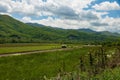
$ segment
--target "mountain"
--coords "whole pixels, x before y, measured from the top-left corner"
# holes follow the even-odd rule
[[[112,35],[112,33],[109,33],[110,35],[103,33],[104,32],[99,33],[95,31],[89,30],[91,29],[80,29],[76,30],[72,29],[68,29],[54,28],[49,26],[45,26],[40,24],[34,23],[24,23],[17,20],[7,15],[0,15],[0,43],[13,42],[11,43],[20,42],[73,42],[71,43],[76,42],[85,42],[102,41],[114,41],[118,39],[120,37],[118,36]]]
[[[45,41],[53,40],[57,40],[55,39],[61,36],[54,34],[53,34],[49,32],[41,30],[41,29],[40,27],[36,27],[30,26],[15,19],[7,15],[0,15],[0,39],[1,43],[4,42],[35,42],[44,41],[47,40]]]
[[[31,26],[36,26],[43,27],[47,27],[43,25],[42,24],[34,23],[33,23],[25,23]]]
[[[49,27],[54,28],[50,26],[46,26],[41,24],[35,23],[25,23],[31,26],[44,27],[48,27],[51,28]],[[90,29],[75,29],[81,32],[97,32]],[[63,29],[61,28],[54,27],[55,30],[55,28],[58,29]],[[70,30],[74,30],[72,29],[67,29]]]
[[[75,29],[77,30],[73,29],[67,29],[55,28],[48,26],[43,25],[35,23],[26,23],[29,25],[34,27],[37,26],[35,27],[40,27],[41,29],[41,30],[45,31],[43,30],[50,32],[48,31],[53,32],[53,34],[59,33],[57,34],[60,35],[64,35],[66,39],[67,36],[67,40],[69,40],[72,41],[70,40],[77,41],[86,41],[84,42],[89,41],[87,42],[92,41],[113,41],[119,39],[120,35],[117,33],[110,33],[112,32],[105,33],[108,31],[101,32],[97,32],[90,29]]]
[[[97,32],[90,29],[77,29],[81,32],[85,32],[90,33],[94,33]]]
[[[120,34],[118,33],[112,33],[108,31],[103,31],[99,33],[104,35],[111,36],[118,36],[119,38]]]

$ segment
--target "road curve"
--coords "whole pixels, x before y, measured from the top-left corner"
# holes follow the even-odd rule
[[[22,52],[10,53],[8,53],[0,54],[0,58],[1,57],[14,56],[21,55],[33,54],[38,53],[50,52],[61,51],[71,50],[75,48],[60,48],[62,49],[57,49],[45,50],[40,50],[34,51]]]

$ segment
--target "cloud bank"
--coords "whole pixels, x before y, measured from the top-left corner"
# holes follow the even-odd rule
[[[97,0],[0,0],[0,14],[8,14],[26,23],[26,22],[37,23],[49,26],[57,27],[61,28],[70,29],[89,28],[98,31],[105,31],[105,30],[113,32],[119,32],[120,30],[120,16],[116,17],[112,16],[112,17],[108,15],[110,14],[109,11],[113,11],[113,12],[117,10],[119,11],[120,10],[120,6],[117,2],[117,1],[112,2],[108,1],[104,1],[100,3],[97,3]],[[113,13],[112,15],[114,15]]]

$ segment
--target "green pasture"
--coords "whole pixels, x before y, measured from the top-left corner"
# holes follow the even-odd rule
[[[103,71],[95,76],[89,73],[86,73],[90,71],[91,69],[89,63],[90,63],[89,56],[89,52],[92,52],[92,54],[98,49],[100,48],[98,47],[84,47],[78,48],[79,47],[70,50],[64,51],[47,52],[38,54],[21,55],[5,57],[0,57],[0,80],[35,80],[44,80],[43,77],[46,76],[47,78],[51,78],[51,79],[52,80],[56,80],[51,77],[55,77],[59,74],[57,73],[62,73],[64,79],[62,80],[70,80],[69,78],[67,79],[65,74],[63,73],[71,73],[73,78],[73,76],[76,77],[76,73],[79,73],[80,77],[82,77],[81,80],[82,80],[83,77],[83,80],[118,80],[120,79],[119,75],[120,73],[120,69],[119,67],[114,69],[107,68]],[[80,69],[81,63],[81,58],[83,58],[84,66],[85,67],[87,72],[81,72],[81,67]],[[111,54],[115,51],[114,48],[105,48],[107,54]],[[21,46],[24,47],[30,47],[28,46]],[[94,60],[97,60],[95,56]],[[29,46],[32,47],[36,47],[34,46]],[[57,45],[58,47],[58,44]],[[90,76],[91,75],[93,76]]]
[[[77,67],[79,64],[79,60],[80,56],[86,54],[89,49],[87,48],[79,48],[81,49],[77,49],[66,51],[62,51],[50,52],[38,54],[34,54],[18,56],[5,57],[1,57],[0,60],[0,80],[14,80],[12,79],[17,80],[42,80],[45,75],[48,77],[52,77],[55,76],[60,72],[64,71],[68,72],[72,71],[71,72],[75,70],[78,70],[79,67]]]
[[[0,47],[0,54],[4,53],[8,53],[21,52],[32,51],[39,50],[43,50],[52,49],[61,48],[61,45],[59,44],[1,44]]]

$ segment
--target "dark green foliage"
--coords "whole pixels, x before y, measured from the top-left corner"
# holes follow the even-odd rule
[[[89,53],[89,61],[91,68],[93,65],[93,58],[91,53]]]
[[[81,72],[85,71],[85,68],[84,63],[85,65],[83,57],[80,57],[80,68]]]

